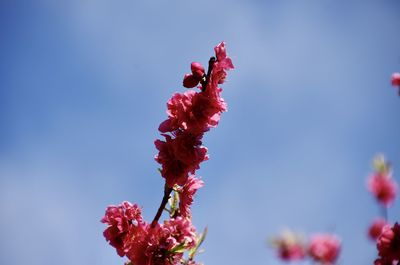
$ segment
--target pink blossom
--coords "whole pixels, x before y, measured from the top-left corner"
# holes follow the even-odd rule
[[[279,257],[280,258],[285,261],[296,261],[304,259],[306,256],[306,251],[305,244],[302,239],[302,238],[298,236],[290,231],[284,231],[281,236],[280,236],[272,240],[273,245],[276,249]]]
[[[303,246],[297,245],[285,245],[287,246],[282,245],[281,248],[278,249],[279,255],[279,256],[282,260],[289,261],[301,260],[305,258],[305,251]]]
[[[218,89],[217,85],[220,84],[224,83],[225,80],[227,75],[226,71],[234,69],[234,67],[231,60],[227,55],[224,41],[214,48],[216,54],[217,60],[214,65],[213,72],[211,76],[210,88],[206,88],[214,91]]]
[[[393,73],[391,78],[391,82],[393,86],[395,86],[400,87],[400,73],[396,73],[398,72],[394,73]]]
[[[158,224],[154,228],[147,224],[131,229],[129,236],[129,248],[126,255],[131,260],[133,264],[138,265],[173,265],[178,263],[182,256],[182,253],[171,253],[170,251],[174,245],[167,241],[169,234],[168,230]]]
[[[196,240],[196,230],[189,219],[180,216],[176,218],[173,218],[164,222],[164,227],[168,230],[169,234],[169,235],[168,239],[172,242],[174,246],[181,244],[182,244],[186,246],[186,248],[191,248],[195,246]]]
[[[340,245],[341,245],[339,240],[336,236],[328,234],[315,235],[315,236],[311,238],[309,246],[309,251],[308,249],[309,254],[314,260],[323,264],[334,264],[337,259],[339,255],[340,251]]]
[[[230,58],[226,55],[225,43],[220,43],[215,49],[217,61],[210,60],[210,65],[211,72],[204,82],[207,82],[206,87],[202,87],[201,92],[188,91],[184,93],[177,93],[167,102],[167,110],[168,118],[160,124],[159,129],[166,141],[158,140],[154,141],[159,153],[155,156],[156,161],[162,165],[161,172],[162,176],[166,179],[167,185],[171,188],[176,184],[183,186],[186,182],[188,178],[188,174],[194,174],[199,167],[200,163],[208,159],[207,154],[207,149],[201,145],[201,141],[203,134],[211,128],[218,125],[221,113],[226,110],[226,103],[220,96],[222,89],[217,86],[226,78],[226,70],[234,69]],[[186,87],[195,87],[204,75],[204,68],[198,63],[195,62],[191,64],[192,74],[186,75],[184,81]]]
[[[384,226],[388,224],[385,219],[381,218],[376,218],[378,219],[375,219],[369,228],[368,233],[369,237],[373,240],[377,240],[377,239],[380,235]]]
[[[386,174],[376,173],[369,178],[367,183],[369,191],[374,195],[378,202],[384,205],[384,206],[388,206],[394,201],[396,194],[397,189],[397,185],[396,183],[390,175],[391,174]]]
[[[227,70],[234,69],[234,67],[231,60],[227,55],[225,46],[225,42],[221,42],[221,43],[217,45],[214,49],[216,54],[217,60],[218,65],[219,63],[219,67],[220,67]]]
[[[168,119],[160,124],[159,129],[162,133],[169,132],[173,132],[179,129],[187,131],[200,136],[210,128],[218,125],[221,113],[226,110],[226,104],[222,98],[209,97],[205,93],[201,92],[187,91],[188,92],[174,94],[167,104],[167,109]]]
[[[184,93],[175,93],[172,97],[167,103],[167,109],[168,119],[161,123],[159,127],[159,130],[164,133],[168,132],[172,132],[179,129],[188,130],[188,123],[191,118],[191,111],[193,103],[193,99],[197,92],[192,91],[188,91]]]
[[[377,241],[377,248],[379,252],[379,255],[381,258],[385,258],[389,260],[400,260],[400,225],[396,222],[392,228],[390,225],[386,225],[382,230],[382,232]]]
[[[188,219],[180,217],[166,221],[162,224],[157,224],[153,227],[145,223],[142,223],[137,226],[132,226],[129,231],[126,254],[133,264],[138,265],[171,265],[178,264],[183,255],[180,251],[174,251],[174,248],[178,246],[182,246],[186,249],[192,248],[195,243],[195,228]]]
[[[125,240],[129,230],[133,223],[137,224],[142,222],[141,209],[135,204],[133,205],[125,200],[121,205],[115,206],[111,206],[107,207],[105,215],[100,222],[108,224],[108,226],[103,234],[107,241],[109,241],[110,245],[116,248],[117,252],[121,257],[125,255]]]
[[[190,215],[190,206],[191,206],[193,202],[193,198],[198,189],[202,187],[205,183],[203,181],[193,176],[189,176],[189,177],[186,183],[182,188],[182,189],[179,194],[179,204],[180,214],[185,217],[189,217]]]
[[[201,146],[201,142],[198,137],[180,130],[173,139],[170,135],[164,134],[166,141],[156,140],[155,143],[156,147],[159,151],[158,155],[155,156],[156,161],[162,165],[161,174],[166,180],[167,185],[171,188],[176,184],[183,186],[185,184],[189,175],[190,174],[194,174],[199,167],[200,163],[208,159],[206,147]]]

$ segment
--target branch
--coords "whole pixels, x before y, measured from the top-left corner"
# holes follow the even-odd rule
[[[157,212],[151,224],[151,227],[154,228],[160,218],[165,207],[170,197],[170,195],[173,189],[168,187],[167,184],[165,184],[164,189],[164,195],[162,199],[161,203]]]

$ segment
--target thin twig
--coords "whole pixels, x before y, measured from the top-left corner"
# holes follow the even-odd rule
[[[164,190],[164,195],[162,199],[161,203],[157,212],[151,224],[151,227],[154,228],[160,218],[165,207],[170,197],[170,195],[173,189],[168,187],[167,183],[166,185],[165,183]]]

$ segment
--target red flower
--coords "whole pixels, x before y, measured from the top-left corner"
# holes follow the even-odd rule
[[[131,226],[134,224],[136,225],[142,222],[141,209],[135,204],[133,205],[125,200],[121,205],[117,206],[111,206],[107,207],[105,215],[100,222],[108,224],[108,226],[103,234],[107,241],[109,241],[110,245],[116,248],[117,252],[121,257],[125,255],[125,243],[126,237]]]
[[[396,183],[390,175],[391,174],[386,174],[376,173],[370,177],[367,183],[369,191],[375,196],[379,203],[381,203],[385,206],[389,206],[394,200],[396,195],[397,187]]]
[[[385,226],[382,230],[382,232],[378,239],[377,244],[377,248],[379,252],[379,257],[384,258],[391,260],[400,260],[400,225],[396,222],[393,227],[388,226],[390,225]]]
[[[325,264],[334,264],[337,259],[339,255],[340,251],[340,241],[336,236],[327,234],[323,234],[321,235],[317,235],[312,238],[310,242],[309,249],[309,253],[312,258],[316,261]]]
[[[384,226],[388,224],[385,219],[381,218],[377,218],[379,219],[375,219],[373,223],[371,225],[368,231],[368,233],[369,237],[373,240],[377,240],[381,233]]]
[[[395,86],[400,87],[400,73],[393,73],[391,78],[391,82],[393,86]]]
[[[193,176],[189,176],[189,177],[186,183],[179,194],[179,207],[181,215],[185,217],[189,217],[190,215],[190,207],[193,202],[193,198],[198,189],[202,187],[205,183],[203,181]]]

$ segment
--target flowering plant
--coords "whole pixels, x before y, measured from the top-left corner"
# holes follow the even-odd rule
[[[398,186],[392,175],[392,169],[390,163],[386,161],[383,155],[377,155],[373,161],[373,165],[374,171],[367,180],[367,188],[374,197],[381,208],[383,216],[375,218],[368,229],[367,233],[369,238],[376,243],[379,258],[374,261],[374,265],[400,265],[400,224],[396,222],[393,226],[388,219],[388,209],[394,201],[397,194]],[[328,234],[319,234],[312,237],[308,241],[301,236],[289,231],[285,232],[271,240],[272,247],[275,248],[278,257],[283,261],[287,262],[304,260],[308,257],[315,262],[322,264],[332,264],[336,262],[339,256],[341,247],[340,241],[336,235]],[[393,73],[391,79],[391,84],[397,89],[400,96],[400,73]]]
[[[183,86],[187,88],[196,88],[200,91],[190,90],[183,93],[175,93],[167,103],[167,110],[168,118],[160,124],[159,129],[164,140],[156,139],[155,146],[159,152],[154,158],[161,166],[159,171],[165,180],[165,184],[163,196],[160,206],[152,222],[146,222],[141,215],[141,208],[136,204],[125,201],[119,205],[107,207],[105,214],[101,221],[107,225],[103,234],[109,244],[115,248],[119,256],[128,258],[127,264],[138,265],[173,265],[177,264],[190,265],[196,265],[194,258],[205,237],[207,230],[198,235],[196,229],[192,223],[191,208],[194,196],[198,189],[204,185],[203,181],[195,175],[196,171],[200,167],[200,163],[208,159],[207,148],[202,145],[202,139],[205,132],[218,125],[222,111],[226,111],[226,104],[221,95],[222,89],[218,86],[225,82],[227,71],[234,68],[231,60],[227,55],[224,41],[214,48],[216,57],[210,57],[207,73],[200,63],[195,62],[191,63],[191,73],[184,76]],[[164,210],[169,213],[169,218],[159,223],[160,218]]]

